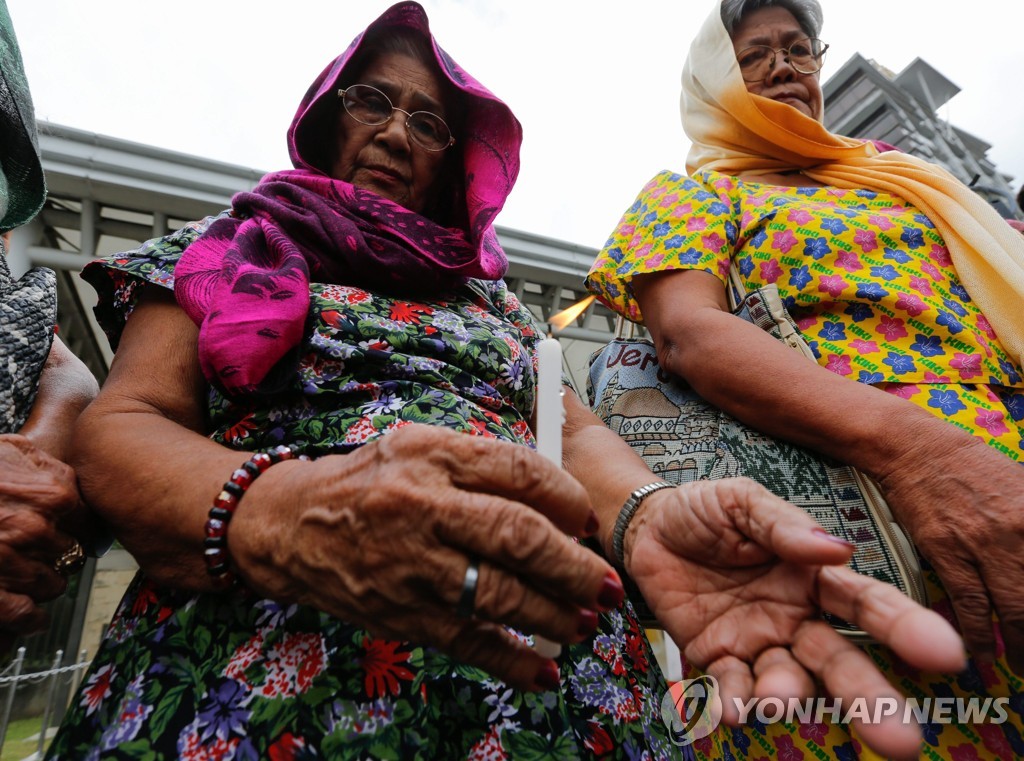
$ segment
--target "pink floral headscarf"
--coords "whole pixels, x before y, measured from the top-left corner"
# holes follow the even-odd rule
[[[425,10],[417,2],[401,2],[388,9],[349,45],[348,49],[326,67],[309,88],[298,109],[288,132],[289,155],[295,168],[318,171],[316,143],[322,133],[322,125],[317,122],[325,112],[333,114],[345,68],[356,56],[372,46],[376,35],[391,27],[408,27],[429,39],[438,65],[444,75],[462,94],[466,108],[456,148],[462,147],[467,228],[470,241],[477,244],[494,237],[492,223],[511,191],[519,173],[522,132],[520,124],[506,105],[456,63],[437,43],[431,34]],[[504,261],[487,264],[493,255],[485,251],[482,255],[485,269],[504,268]],[[331,108],[323,109],[325,102],[331,104]]]

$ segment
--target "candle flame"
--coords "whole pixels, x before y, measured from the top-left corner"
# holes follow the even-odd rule
[[[579,317],[593,302],[597,298],[593,294],[550,317],[548,323],[556,328],[557,331],[564,330],[568,325]]]

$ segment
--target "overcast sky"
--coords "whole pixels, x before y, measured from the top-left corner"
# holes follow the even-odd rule
[[[288,167],[284,132],[307,85],[356,33],[392,3],[387,0],[249,0],[243,3],[225,0],[7,0],[21,45],[38,117],[58,124],[268,171]],[[678,115],[679,76],[689,43],[714,4],[705,0],[627,0],[623,2],[541,0],[422,0],[439,42],[459,63],[509,104],[524,126],[523,166],[517,186],[498,221],[500,225],[598,248],[644,182],[661,168],[683,170],[688,145]],[[1024,30],[1019,21],[1019,0],[822,0],[826,18],[821,37],[831,45],[823,75],[825,79],[856,51],[897,72],[920,56],[963,90],[942,109],[942,117],[992,145],[988,156],[1002,172],[1013,175],[1014,190],[1024,181]]]

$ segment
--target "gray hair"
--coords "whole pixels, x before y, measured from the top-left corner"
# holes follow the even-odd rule
[[[731,37],[736,27],[744,16],[757,9],[769,7],[779,7],[789,11],[795,18],[804,32],[811,38],[819,37],[823,21],[823,14],[820,3],[816,0],[722,0],[721,7],[721,15],[723,23]]]

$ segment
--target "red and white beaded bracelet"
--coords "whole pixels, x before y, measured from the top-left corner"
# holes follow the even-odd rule
[[[237,583],[237,577],[232,569],[227,548],[227,534],[228,526],[242,497],[255,480],[273,465],[286,460],[297,459],[309,460],[298,448],[281,445],[266,452],[256,453],[232,473],[213,502],[205,525],[204,556],[208,572],[218,590],[227,590]]]

